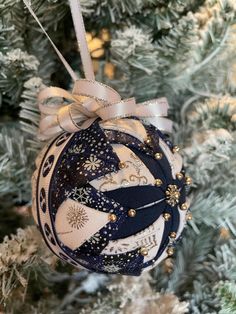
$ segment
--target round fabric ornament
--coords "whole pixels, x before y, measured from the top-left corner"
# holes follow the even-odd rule
[[[83,80],[77,80],[73,71],[54,46],[56,50],[75,82],[72,93],[56,87],[48,87],[39,93],[39,106],[41,113],[39,136],[42,140],[51,139],[36,159],[36,170],[32,176],[33,196],[33,209],[34,217],[48,247],[60,258],[75,266],[102,273],[117,273],[125,275],[140,275],[143,271],[151,269],[168,256],[173,255],[175,245],[180,236],[188,218],[189,204],[186,199],[185,186],[191,183],[191,179],[185,175],[181,157],[178,152],[178,147],[173,145],[166,134],[171,131],[171,122],[166,118],[168,107],[167,99],[163,98],[137,104],[134,98],[122,100],[119,94],[114,89],[95,81],[91,62],[86,43],[81,10],[77,0],[71,0],[70,4],[84,69],[87,78]],[[45,33],[45,31],[29,5],[25,0],[26,5]],[[57,100],[57,104],[50,104],[51,99]]]

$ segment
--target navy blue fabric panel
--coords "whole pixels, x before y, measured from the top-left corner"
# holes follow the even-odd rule
[[[128,275],[132,274],[134,276],[139,276],[141,273],[143,266],[143,261],[144,257],[142,255],[138,254],[138,256],[131,262],[120,272],[123,275]]]
[[[49,195],[51,207],[51,211],[54,215],[61,204],[67,197],[67,192],[72,191],[75,187],[78,188],[82,187],[90,181],[108,173],[120,170],[118,166],[120,160],[114,152],[111,145],[107,141],[104,133],[96,121],[87,129],[75,133],[65,147],[57,162],[51,182],[50,187],[50,195]],[[96,145],[100,142],[100,146]]]
[[[146,143],[146,145],[150,147],[152,151],[156,152],[157,151],[159,150],[159,136],[157,132],[149,132],[148,128],[144,125],[144,126],[146,130],[147,135],[149,139],[149,143]]]
[[[129,208],[133,208],[135,209],[145,205],[159,200],[163,198],[165,198],[165,194],[163,192],[159,187],[153,186],[135,186],[133,187],[121,188],[119,189],[103,192],[105,196],[114,200],[119,203],[123,206]]]
[[[183,174],[183,178],[180,180],[176,178],[177,179],[173,180],[173,184],[177,185],[181,190],[185,185],[185,179],[184,175],[181,170],[182,175]]]
[[[145,128],[149,135],[154,137],[158,138],[158,137],[162,139],[169,147],[171,150],[173,147],[173,145],[171,141],[170,141],[168,136],[163,133],[158,129],[155,126],[151,125],[144,125]]]
[[[173,209],[172,207],[172,228],[171,232],[177,232],[179,225],[180,221],[180,217],[179,212],[177,207],[176,205]]]
[[[163,154],[163,158],[162,159],[157,161],[161,166],[165,174],[167,179],[171,181],[172,179],[172,175],[170,165],[168,160],[165,156],[165,155],[161,149],[161,148],[159,145],[159,138],[160,138],[171,148],[173,147],[172,143],[166,139],[166,137],[156,128],[152,125],[144,125],[145,128],[149,136],[152,140],[153,145],[152,146],[152,147],[154,154],[158,152]]]
[[[180,205],[186,202],[186,195],[185,186],[183,186],[181,190],[181,193],[179,201]]]
[[[108,141],[112,144],[122,144],[130,148],[135,148],[145,153],[146,154],[152,155],[153,153],[153,151],[150,146],[147,145],[136,138],[126,133],[119,132],[114,130],[104,130],[105,133]]]
[[[165,222],[165,226],[162,238],[162,240],[159,251],[158,250],[157,258],[162,254],[160,253],[164,250],[161,250],[164,244],[164,246],[166,245],[166,241],[169,239],[169,235],[173,230],[173,219],[174,218],[170,219],[169,221]],[[172,217],[173,217],[173,213],[172,209],[171,212]]]
[[[127,218],[119,227],[118,231],[113,235],[112,240],[114,240],[128,237],[129,236],[133,235],[143,230],[148,227],[156,221],[162,214],[165,211],[166,205],[165,201],[157,204],[150,207],[138,210],[137,211],[136,216],[132,218],[131,217],[127,217]]]

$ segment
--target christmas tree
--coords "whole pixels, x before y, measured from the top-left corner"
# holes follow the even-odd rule
[[[195,180],[189,192],[193,220],[189,215],[189,222],[174,256],[166,260],[151,272],[139,278],[131,278],[114,275],[110,276],[79,271],[61,262],[48,250],[31,218],[31,176],[34,169],[34,160],[42,145],[36,137],[40,115],[37,104],[37,93],[44,86],[52,85],[70,89],[72,82],[49,43],[21,0],[0,0],[0,109],[1,113],[0,126],[0,239],[0,311],[4,313],[60,313],[64,314],[79,313],[197,313],[236,313],[236,190],[235,186],[236,178],[236,102],[235,98],[236,82],[236,3],[232,0],[125,0],[117,1],[99,0],[81,1],[87,32],[87,39],[96,74],[96,79],[114,87],[125,98],[135,96],[138,102],[152,98],[166,96],[170,104],[170,116],[174,123],[173,141],[180,146],[188,174]],[[68,1],[50,0],[32,0],[31,5],[40,20],[63,55],[77,72],[79,78],[83,75]]]

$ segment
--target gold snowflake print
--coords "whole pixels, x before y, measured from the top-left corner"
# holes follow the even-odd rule
[[[98,159],[95,155],[91,155],[88,160],[87,159],[83,165],[84,168],[89,171],[91,170],[95,170],[100,167],[101,162],[102,161]]]
[[[180,193],[177,186],[175,185],[168,185],[166,192],[166,200],[169,205],[173,207],[177,204],[179,203]]]
[[[80,229],[83,228],[87,221],[89,221],[89,219],[87,215],[85,210],[81,207],[74,205],[72,206],[70,206],[66,217],[69,224],[72,228]]]

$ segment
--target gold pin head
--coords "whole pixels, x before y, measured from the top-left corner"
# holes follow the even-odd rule
[[[188,204],[187,203],[183,203],[180,207],[181,210],[187,210],[188,208]]]
[[[111,213],[110,212],[109,217],[110,222],[116,222],[117,220],[117,216],[115,214]]]
[[[186,216],[186,220],[190,220],[189,221],[193,219],[192,213],[188,213]]]
[[[162,153],[156,153],[155,155],[155,159],[158,160],[162,159],[163,155]]]
[[[165,221],[169,221],[171,217],[171,214],[169,213],[163,213],[163,217]]]
[[[162,180],[160,179],[155,179],[155,185],[159,187],[160,186],[163,184]]]
[[[182,180],[183,178],[183,174],[182,173],[178,173],[177,172],[176,177],[178,180]]]
[[[149,137],[147,137],[145,141],[146,144],[151,144],[151,138]]]
[[[118,164],[119,168],[120,169],[124,169],[126,166],[125,162],[119,162],[119,166]]]
[[[185,182],[187,185],[191,185],[192,183],[192,178],[190,176],[186,176],[185,178]]]
[[[179,152],[180,149],[179,146],[175,145],[172,150],[173,153]]]
[[[171,236],[169,237],[173,239],[176,238],[177,235],[176,232],[171,232],[169,236]]]
[[[147,256],[148,255],[148,251],[147,248],[143,247],[141,248],[140,249],[140,254],[144,256]]]
[[[131,217],[135,217],[136,215],[136,210],[134,209],[130,209],[128,212],[128,216]]]
[[[172,256],[174,253],[174,248],[173,247],[169,247],[167,250],[167,252],[168,256]]]

